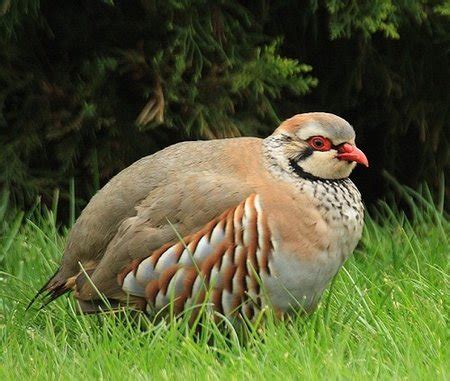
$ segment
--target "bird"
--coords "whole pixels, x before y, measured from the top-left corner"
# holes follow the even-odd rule
[[[59,268],[29,304],[41,297],[44,306],[67,292],[73,292],[81,313],[97,313],[109,308],[128,308],[154,315],[170,306],[177,315],[189,310],[198,311],[204,302],[219,314],[254,319],[264,310],[271,308],[278,317],[300,312],[308,314],[315,310],[325,289],[356,247],[362,235],[364,220],[364,208],[360,193],[349,177],[356,165],[369,166],[367,156],[355,145],[355,130],[345,119],[331,113],[314,112],[295,115],[284,121],[267,138],[243,137],[178,143],[139,160],[116,175],[90,200],[70,231]]]

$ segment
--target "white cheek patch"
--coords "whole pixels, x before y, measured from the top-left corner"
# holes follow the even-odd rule
[[[304,171],[314,176],[325,179],[339,179],[348,177],[354,168],[356,163],[350,163],[337,159],[335,150],[325,151],[326,152],[315,151],[312,155],[298,163]]]

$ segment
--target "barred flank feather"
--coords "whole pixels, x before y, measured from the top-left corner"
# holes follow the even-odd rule
[[[123,290],[130,295],[140,296],[146,298],[148,311],[163,309],[170,301],[174,300],[175,312],[179,313],[186,309],[204,301],[205,296],[210,294],[210,300],[217,311],[227,315],[239,312],[252,318],[256,311],[261,309],[264,298],[260,284],[259,275],[270,275],[269,264],[272,248],[266,217],[259,204],[259,197],[253,194],[237,206],[226,211],[195,234],[185,237],[182,242],[167,245],[153,252],[147,257],[133,263],[119,274],[118,278]]]

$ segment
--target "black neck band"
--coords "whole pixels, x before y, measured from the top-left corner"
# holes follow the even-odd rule
[[[298,164],[295,160],[291,159],[289,161],[290,166],[294,172],[294,173],[300,177],[311,181],[318,182],[340,182],[346,180],[346,178],[340,179],[323,179],[325,178],[318,177],[307,172],[300,166]]]

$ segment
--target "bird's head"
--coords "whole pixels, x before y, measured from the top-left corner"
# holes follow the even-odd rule
[[[368,167],[368,161],[365,155],[355,144],[355,132],[351,125],[343,119],[333,114],[325,113],[306,113],[297,115],[285,121],[266,139],[265,144],[272,161],[272,165],[278,165],[281,169],[290,173],[294,172],[301,177],[312,179],[324,179],[331,180],[347,178],[358,163]]]

